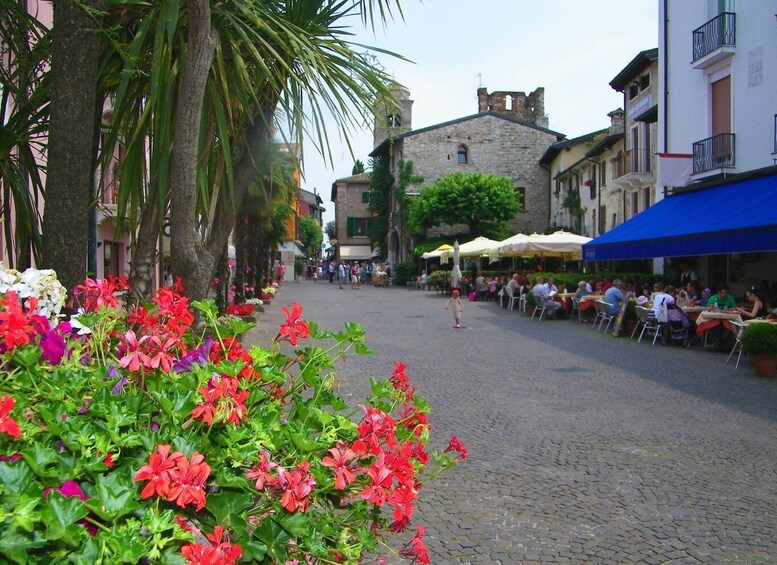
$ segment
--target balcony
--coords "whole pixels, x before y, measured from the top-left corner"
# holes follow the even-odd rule
[[[693,175],[697,175],[713,171],[717,172],[721,169],[735,167],[735,134],[729,133],[724,133],[693,143],[692,159],[693,163]]]
[[[652,169],[650,150],[645,149],[628,151],[618,156],[612,163],[612,172],[613,178],[612,183],[617,187],[626,190],[639,188],[653,183],[655,179]]]
[[[693,51],[692,66],[697,69],[704,69],[722,59],[730,56],[736,51],[736,13],[725,12],[720,14],[700,27],[693,31],[692,41]]]

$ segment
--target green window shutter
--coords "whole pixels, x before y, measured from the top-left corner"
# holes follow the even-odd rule
[[[346,232],[347,237],[353,237],[354,231],[354,218],[352,217],[347,217],[346,228]]]
[[[370,192],[368,191],[364,191],[366,192],[362,192],[362,203],[369,203],[370,201]]]
[[[366,235],[371,236],[372,220],[373,219],[368,217],[366,220]]]

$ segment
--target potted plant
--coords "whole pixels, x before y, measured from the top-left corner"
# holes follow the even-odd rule
[[[637,301],[629,301],[627,304],[624,320],[624,325],[627,336],[631,336],[633,333],[636,327],[638,319],[636,311]]]
[[[536,301],[535,297],[530,291],[525,294],[526,299],[527,309],[526,311],[527,315],[532,316],[536,307]]]
[[[751,355],[754,369],[759,376],[768,377],[773,376],[777,367],[777,326],[769,323],[755,323],[746,328],[742,336],[742,349]]]

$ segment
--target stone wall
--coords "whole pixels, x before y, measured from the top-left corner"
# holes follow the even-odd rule
[[[491,115],[484,115],[409,136],[394,146],[394,164],[401,158],[414,161],[414,172],[424,178],[424,184],[430,184],[448,174],[457,171],[490,173],[510,178],[515,186],[525,188],[526,209],[518,214],[511,224],[513,231],[528,233],[545,231],[549,223],[549,173],[538,164],[544,152],[557,138],[552,134]],[[457,160],[459,145],[467,146],[469,162],[460,165]]]
[[[337,181],[337,194],[335,204],[336,235],[340,245],[370,245],[370,237],[347,237],[347,217],[361,217],[366,218],[371,217],[368,203],[362,202],[362,193],[370,190],[369,181],[351,182],[342,179]],[[369,177],[368,173],[360,176]]]
[[[478,98],[478,112],[492,111],[543,127],[548,127],[548,121],[544,107],[544,87],[539,87],[528,95],[521,91],[496,91],[489,94],[486,88],[479,88],[477,92]]]

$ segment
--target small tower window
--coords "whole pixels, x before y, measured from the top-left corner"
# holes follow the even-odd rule
[[[387,117],[387,126],[391,128],[400,127],[401,125],[401,117],[397,114],[392,114]]]
[[[458,147],[457,158],[457,162],[460,164],[468,164],[468,150],[465,145],[461,145]]]

